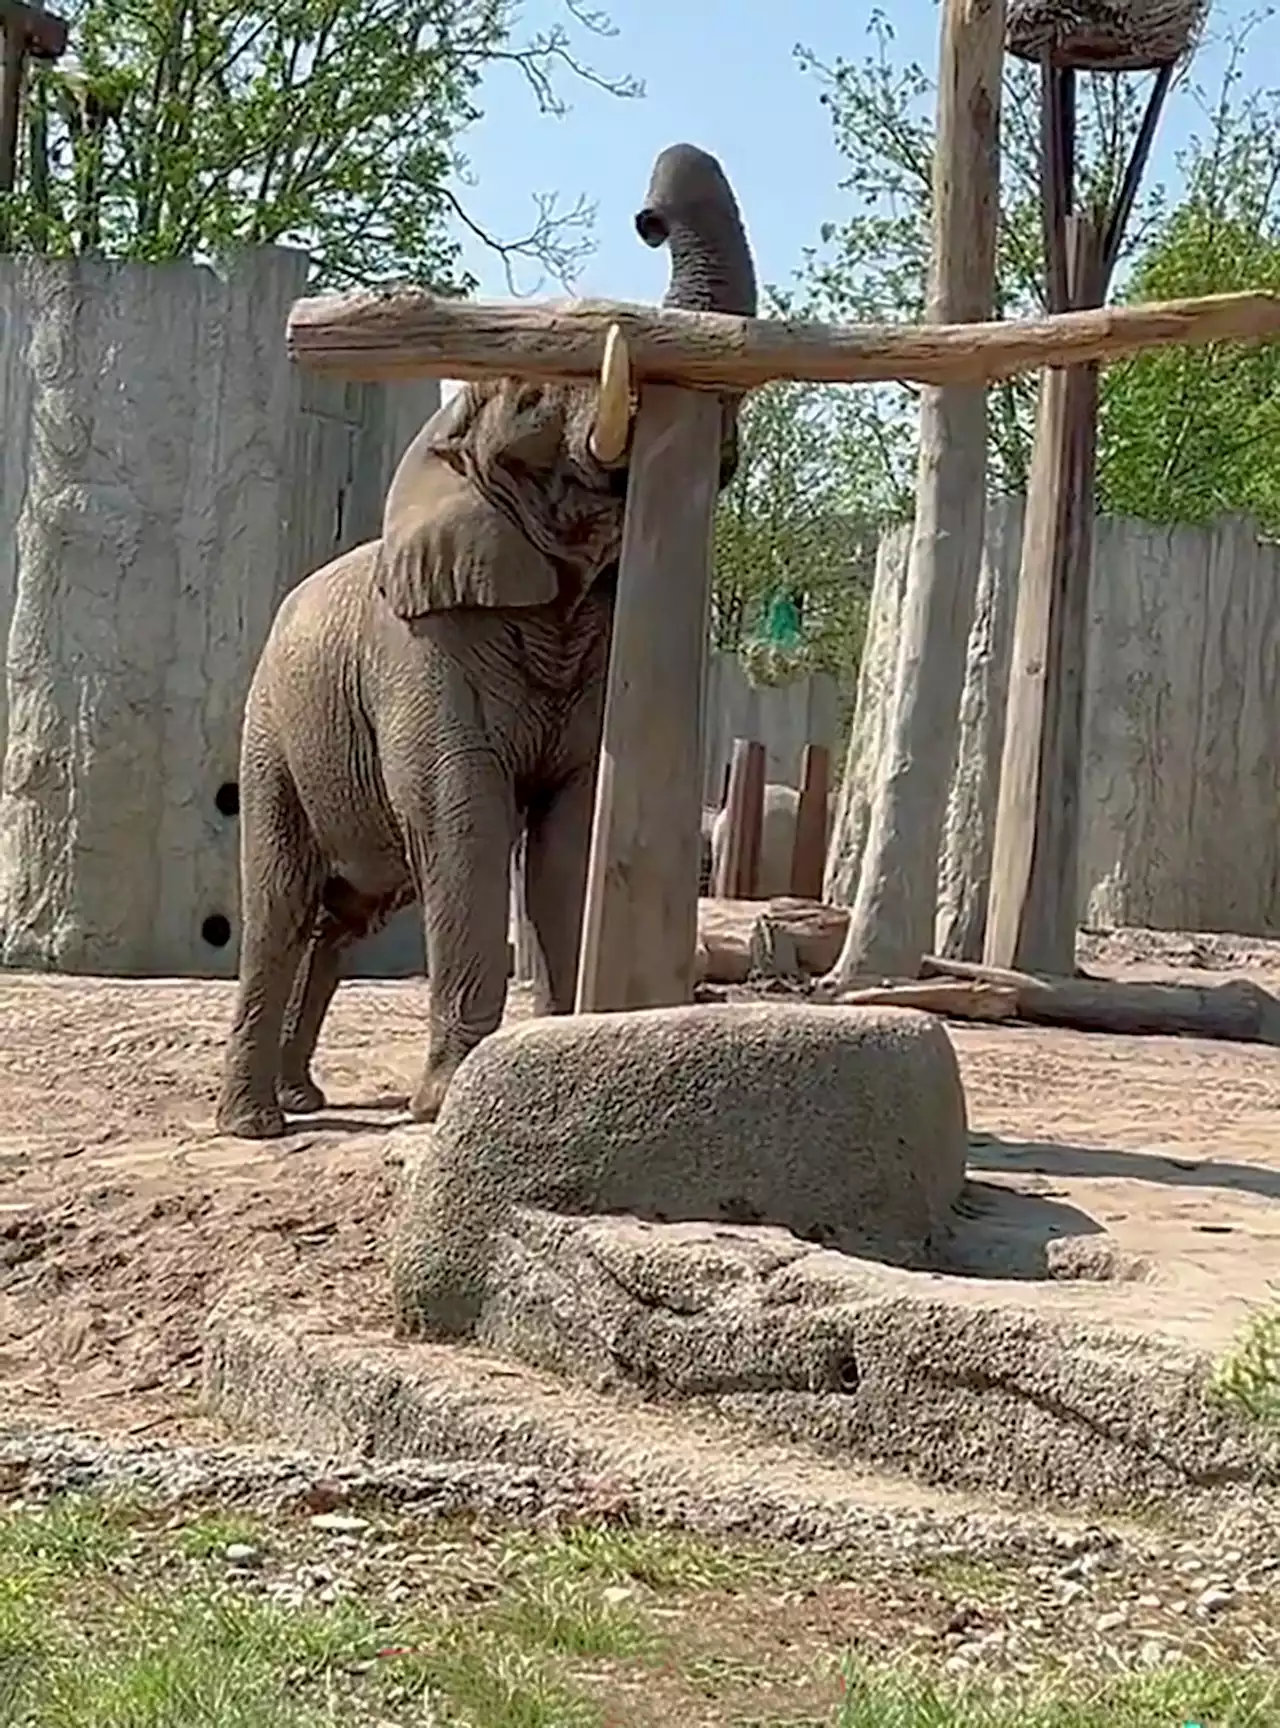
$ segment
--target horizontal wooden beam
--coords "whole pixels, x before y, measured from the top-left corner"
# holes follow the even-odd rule
[[[437,376],[467,380],[512,375],[541,380],[579,380],[598,376],[608,329],[616,322],[626,336],[634,378],[704,389],[750,389],[782,379],[823,383],[866,383],[900,380],[936,385],[979,384],[1042,368],[1113,361],[1149,348],[1231,341],[1257,342],[1280,339],[1280,293],[1242,293],[1068,312],[1025,321],[925,326],[841,326],[675,310],[597,300],[569,302],[479,302],[440,297],[412,287],[301,299],[291,309],[286,340],[291,357],[309,370],[367,381]]]

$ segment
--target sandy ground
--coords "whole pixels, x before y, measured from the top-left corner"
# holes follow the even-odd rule
[[[114,981],[7,975],[0,982],[0,1423],[33,1417],[108,1431],[196,1436],[205,1427],[198,1410],[200,1329],[208,1306],[232,1280],[299,1297],[342,1295],[376,1326],[385,1318],[379,1247],[404,1141],[404,1103],[421,1059],[423,986],[415,982],[343,985],[326,1029],[318,1071],[334,1106],[278,1143],[257,1146],[216,1136],[211,1113],[231,986],[212,983]],[[1001,1203],[1000,1187],[1030,1197],[1041,1237],[1103,1235],[1151,1267],[1136,1283],[1016,1284],[1021,1300],[1041,1290],[1085,1320],[1118,1316],[1218,1348],[1280,1273],[1280,1050],[1182,1039],[1120,1038],[1044,1030],[951,1026],[968,1090],[975,1146],[971,1169],[978,1204]],[[1280,945],[1126,932],[1082,939],[1081,959],[1091,970],[1127,978],[1247,976],[1280,991]]]

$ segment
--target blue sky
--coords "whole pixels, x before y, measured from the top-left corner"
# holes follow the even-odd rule
[[[580,53],[605,75],[635,75],[647,86],[643,99],[623,101],[565,77],[560,86],[571,107],[563,118],[541,117],[517,73],[497,68],[481,91],[485,117],[462,141],[478,185],[463,191],[469,210],[504,237],[529,229],[535,193],[557,191],[566,209],[580,193],[596,204],[595,251],[575,285],[576,293],[656,301],[666,286],[666,255],[644,247],[630,226],[654,155],[669,142],[691,141],[718,154],[739,194],[763,282],[786,282],[825,220],[838,220],[850,211],[838,188],[841,169],[815,79],[796,66],[792,50],[800,42],[824,60],[862,57],[872,0],[598,0],[615,23],[617,34],[605,41],[575,31]],[[937,59],[938,10],[933,0],[881,0],[894,19],[898,56],[932,69]],[[1153,162],[1152,177],[1173,178],[1175,153],[1197,121],[1194,106],[1185,93],[1171,104]],[[1253,34],[1250,80],[1280,76],[1280,16]],[[476,243],[467,243],[465,260],[480,279],[482,296],[505,297],[509,292],[500,261]],[[563,0],[525,0],[520,28],[527,34],[568,17]],[[1218,35],[1258,7],[1258,0],[1215,0],[1210,35]],[[1193,75],[1214,89],[1221,75],[1224,51],[1210,39],[1199,54]],[[518,284],[523,292],[561,294],[559,286],[521,265]]]

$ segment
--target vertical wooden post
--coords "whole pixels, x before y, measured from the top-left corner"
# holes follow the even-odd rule
[[[827,849],[827,825],[829,790],[829,752],[824,746],[808,745],[804,750],[790,884],[792,896],[821,901]]]
[[[624,1010],[687,1003],[693,993],[701,828],[705,669],[711,589],[712,531],[717,498],[722,410],[717,396],[667,386],[642,386],[633,441],[576,994],[576,1011]]]
[[[916,517],[903,604],[895,692],[848,931],[831,980],[844,982],[857,973],[914,976],[920,957],[932,947],[939,849],[954,758],[968,637],[981,558],[985,503],[987,424],[985,387],[926,388],[921,397]],[[942,12],[932,246],[928,318],[937,322],[982,321],[993,316],[1000,162],[999,122],[1005,26],[1005,0],[944,0]]]
[[[1048,370],[1043,376],[1019,581],[984,956],[986,964],[1066,976],[1074,973],[1078,904],[1078,864],[1089,597],[1092,567],[1098,389],[1096,366]],[[1069,218],[1068,291],[1071,306],[1101,304],[1102,235],[1087,217]]]
[[[751,899],[755,897],[758,878],[762,831],[766,759],[764,745],[737,737],[734,742],[723,809],[726,817],[725,843],[713,885],[713,894],[719,898]]]
[[[57,59],[65,50],[69,28],[65,20],[36,6],[21,4],[16,0],[0,0],[0,201],[13,190],[16,177],[17,147],[23,83],[27,58]],[[9,237],[8,214],[0,208],[0,249],[7,248]]]

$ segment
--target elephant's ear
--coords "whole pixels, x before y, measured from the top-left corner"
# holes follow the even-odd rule
[[[393,478],[386,500],[377,577],[378,587],[397,616],[408,619],[437,611],[470,607],[499,608],[546,605],[557,597],[559,586],[555,568],[508,515],[487,498],[472,479],[471,451],[491,392],[468,388],[459,392],[426,423],[405,452]]]

